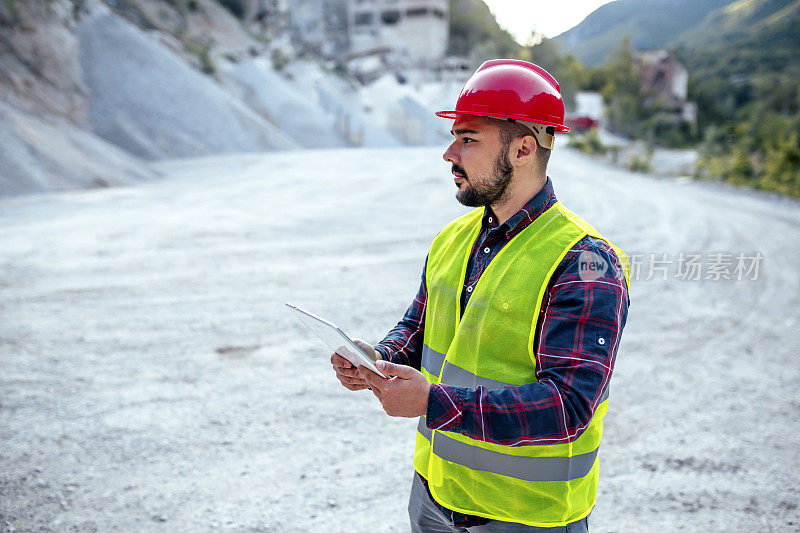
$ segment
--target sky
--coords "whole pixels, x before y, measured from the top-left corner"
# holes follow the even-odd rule
[[[499,24],[510,32],[520,44],[526,44],[533,31],[539,32],[550,39],[580,23],[592,11],[612,0],[570,0],[566,1],[540,0],[484,0],[494,14]]]

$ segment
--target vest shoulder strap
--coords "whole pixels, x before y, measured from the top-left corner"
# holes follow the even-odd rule
[[[484,208],[478,207],[455,219],[450,222],[439,232],[434,240],[457,232],[465,227],[475,223],[480,220],[484,212]]]
[[[630,262],[628,256],[617,246],[609,240],[593,226],[581,217],[564,206],[559,201],[555,205],[564,216],[583,229],[589,236],[603,240],[613,249],[622,268],[626,284],[629,288],[630,282]]]
[[[560,213],[582,229],[590,236],[606,240],[602,234],[592,225],[584,219],[566,207],[561,202],[557,202],[553,205],[558,209]]]

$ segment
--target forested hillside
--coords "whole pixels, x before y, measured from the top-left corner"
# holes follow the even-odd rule
[[[489,58],[498,57],[517,57],[521,48],[508,32],[499,26],[486,4],[481,0],[450,0],[450,28],[448,54],[467,58],[477,63]]]
[[[698,102],[700,126],[705,133],[699,172],[704,176],[800,197],[800,0],[741,0],[708,14],[701,27],[682,34],[675,51],[690,71],[690,97]]]
[[[565,86],[602,91],[608,105],[608,125],[623,135],[646,138],[654,143],[681,146],[700,143],[701,154],[698,175],[800,197],[800,43],[800,0],[751,0],[690,2],[682,0],[620,0],[599,8],[578,26],[556,38],[530,50],[530,57],[559,70]],[[658,111],[643,105],[644,97],[637,85],[633,62],[633,51],[663,47],[677,56],[689,71],[689,100],[698,103],[698,123],[696,128],[673,128],[659,117]],[[584,69],[573,59],[569,59],[571,54],[591,66]]]
[[[596,66],[607,60],[610,52],[616,48],[624,37],[630,37],[633,49],[640,50],[666,47],[675,42],[675,38],[689,28],[702,28],[704,17],[713,10],[731,3],[731,0],[619,0],[602,6],[590,14],[582,23],[553,39],[561,45],[563,52],[574,56],[588,65]]]

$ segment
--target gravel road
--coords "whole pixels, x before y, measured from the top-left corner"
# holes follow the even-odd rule
[[[453,199],[453,185],[438,148],[296,151],[195,159],[154,164],[168,179],[133,187],[32,196],[0,202],[0,531],[405,531],[415,420],[387,418],[368,390],[353,394],[340,386],[328,364],[328,353],[281,306],[286,299],[329,317],[353,335],[375,342],[399,319],[415,293],[427,247],[443,224],[466,210]],[[800,529],[800,378],[798,297],[800,293],[800,205],[793,201],[679,179],[658,179],[614,168],[563,148],[554,152],[550,174],[561,202],[584,216],[637,260],[640,269],[631,286],[631,307],[614,374],[601,459],[600,494],[591,522],[592,531],[783,531]],[[701,280],[676,278],[679,254],[700,256]],[[737,256],[760,257],[759,270],[736,280]]]

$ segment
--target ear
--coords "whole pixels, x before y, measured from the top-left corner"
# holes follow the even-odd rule
[[[514,140],[509,147],[509,160],[513,166],[523,166],[534,160],[534,155],[537,149],[536,141],[532,135],[526,135]]]

